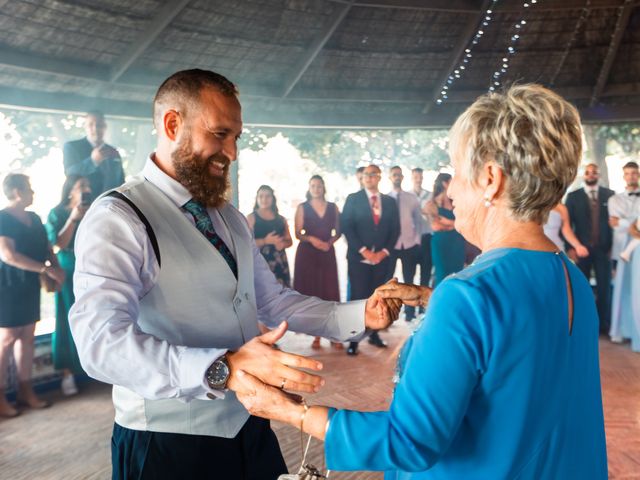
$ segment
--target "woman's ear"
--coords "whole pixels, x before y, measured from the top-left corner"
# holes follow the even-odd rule
[[[164,113],[163,118],[163,126],[165,135],[168,139],[172,141],[176,141],[180,129],[183,125],[183,121],[181,116],[179,112],[173,109],[169,109]]]
[[[483,182],[485,190],[485,195],[484,193],[485,200],[491,202],[499,195],[504,187],[504,183],[505,179],[503,170],[495,161],[487,161],[483,167]]]

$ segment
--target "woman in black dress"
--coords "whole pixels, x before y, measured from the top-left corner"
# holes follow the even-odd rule
[[[35,324],[40,318],[40,283],[39,274],[45,274],[59,285],[64,281],[64,275],[48,243],[45,230],[38,215],[24,210],[33,203],[33,195],[28,176],[21,174],[10,174],[3,180],[3,191],[9,202],[9,206],[0,211],[0,416],[11,417],[19,413],[7,400],[4,393],[10,354],[13,353],[18,375],[18,403],[33,408],[44,408],[49,404],[38,398],[33,391],[30,380],[34,350],[34,338]]]
[[[277,280],[285,287],[291,287],[290,272],[285,249],[292,245],[292,240],[286,219],[278,213],[276,198],[273,189],[267,185],[261,185],[257,192],[253,212],[247,216],[248,223],[254,233],[255,242]]]

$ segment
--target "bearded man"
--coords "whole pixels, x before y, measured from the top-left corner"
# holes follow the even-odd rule
[[[609,224],[608,201],[616,193],[605,187],[599,185],[600,172],[597,164],[589,164],[585,167],[582,187],[569,193],[566,200],[566,205],[569,215],[572,228],[580,242],[587,247],[589,252],[588,256],[577,259],[577,265],[589,280],[593,269],[595,275],[596,283],[595,292],[601,333],[608,334],[610,326],[611,308],[611,266],[612,230]]]
[[[304,296],[279,285],[255,245],[244,217],[228,202],[230,162],[237,160],[237,142],[243,127],[237,89],[227,78],[210,71],[188,70],[171,75],[160,87],[154,99],[154,123],[158,133],[157,150],[150,155],[140,175],[94,202],[82,222],[76,238],[75,303],[70,314],[71,327],[83,367],[94,378],[113,385],[115,420],[112,439],[113,478],[191,478],[274,479],[287,470],[276,439],[267,421],[250,415],[235,398],[240,387],[239,372],[248,372],[275,387],[298,392],[316,392],[324,383],[320,376],[297,369],[320,370],[322,365],[314,360],[280,351],[272,347],[288,328],[340,342],[360,337],[366,328],[385,328],[397,316],[399,305],[372,298],[343,305]],[[259,337],[258,319],[275,330]]]

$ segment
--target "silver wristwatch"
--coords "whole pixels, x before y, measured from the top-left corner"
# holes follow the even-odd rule
[[[206,379],[210,388],[217,390],[225,390],[230,374],[230,370],[226,355],[223,355],[212,363],[206,372]]]

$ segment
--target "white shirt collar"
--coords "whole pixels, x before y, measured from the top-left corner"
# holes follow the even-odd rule
[[[372,192],[365,188],[364,189],[365,191],[369,200],[370,200],[372,196],[376,195],[376,196],[380,197],[380,195],[381,195],[379,191],[377,192]]]
[[[142,173],[145,178],[157,187],[180,208],[192,198],[191,193],[181,184],[176,180],[172,178],[161,170],[154,161],[155,153],[152,153],[148,158],[143,168]]]
[[[593,186],[589,186],[586,184],[584,184],[583,187],[586,193],[590,195],[591,193],[591,192],[595,191],[597,194],[599,187],[599,185],[597,184]]]

